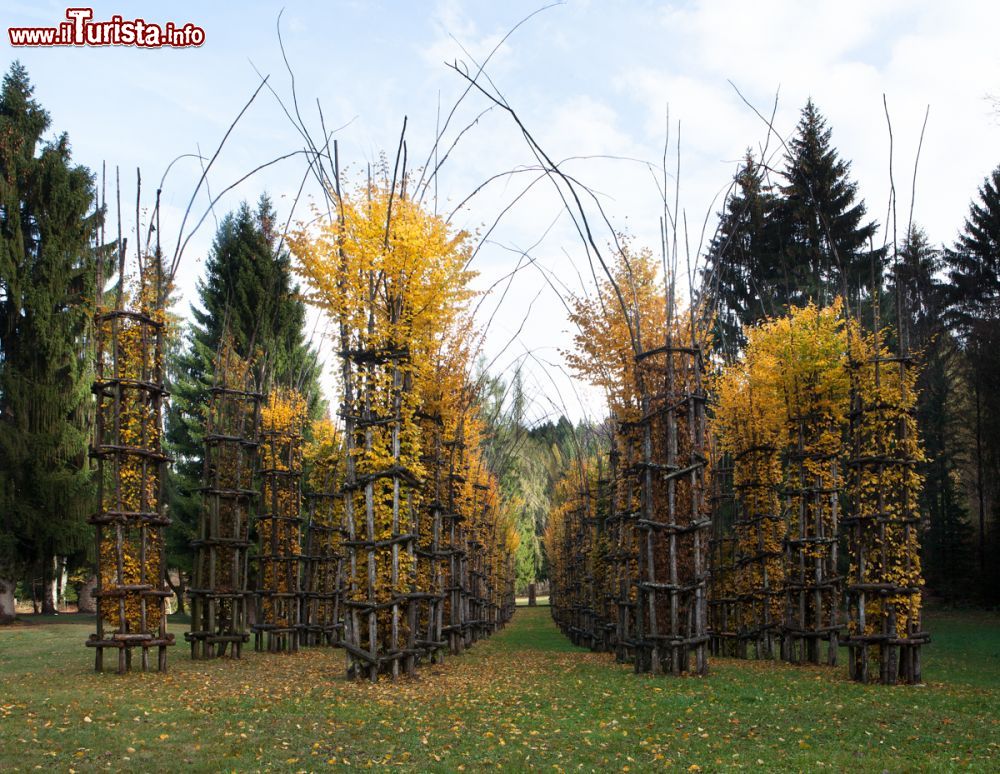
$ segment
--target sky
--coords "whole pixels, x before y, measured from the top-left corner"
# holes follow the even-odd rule
[[[356,178],[382,155],[394,156],[405,116],[409,166],[425,164],[437,133],[467,84],[448,64],[473,70],[499,45],[485,71],[548,155],[596,193],[613,229],[658,250],[665,143],[668,199],[679,201],[681,254],[696,268],[737,165],[748,148],[766,148],[780,166],[782,141],[792,137],[801,108],[811,96],[833,131],[832,143],[847,161],[872,219],[891,228],[890,187],[895,184],[897,231],[912,216],[935,244],[952,243],[983,180],[1000,162],[1000,114],[991,95],[1000,95],[1000,51],[995,44],[1000,5],[995,2],[729,0],[681,3],[570,0],[546,9],[543,2],[384,2],[285,2],[281,3],[103,2],[93,6],[95,20],[123,17],[201,26],[206,40],[198,49],[79,48],[12,48],[5,34],[5,69],[16,58],[25,65],[56,132],[68,132],[75,161],[122,178],[124,209],[134,212],[136,168],[141,169],[144,212],[162,178],[161,236],[168,255],[189,235],[178,272],[179,312],[187,316],[218,217],[267,190],[283,221],[306,219],[320,194],[300,153],[258,172],[210,204],[210,200],[263,163],[302,150],[303,139],[284,111],[297,108],[315,137],[335,128],[342,166]],[[563,304],[542,273],[576,294],[586,293],[590,268],[582,244],[552,185],[521,168],[537,163],[512,119],[474,92],[461,100],[444,134],[442,149],[455,144],[428,194],[428,204],[486,240],[474,263],[478,289],[489,289],[521,263],[521,269],[485,299],[478,311],[485,332],[484,355],[494,371],[508,378],[520,367],[532,403],[529,419],[537,423],[566,412],[573,420],[603,415],[602,396],[569,378],[560,352],[573,344]],[[4,26],[49,26],[65,20],[65,4],[0,2]],[[334,359],[322,316],[310,315],[310,330],[326,361],[325,386],[334,391]],[[269,84],[236,123],[196,194],[203,163],[192,154],[210,158],[264,76]],[[595,236],[604,245],[612,236],[605,226]],[[754,110],[773,118],[774,135]],[[278,38],[279,14],[289,73]],[[185,230],[179,228],[194,194]],[[304,179],[303,197],[290,213]]]

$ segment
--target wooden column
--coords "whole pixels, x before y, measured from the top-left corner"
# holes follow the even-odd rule
[[[212,388],[206,417],[203,504],[197,539],[191,543],[196,552],[192,585],[188,590],[191,602],[191,630],[184,635],[191,646],[191,658],[211,658],[229,653],[234,658],[240,658],[242,645],[249,639],[247,601],[251,593],[248,584],[248,555],[251,512],[258,504],[257,479],[261,394],[246,390],[245,375],[229,374],[228,358],[224,355],[216,360],[218,385]]]

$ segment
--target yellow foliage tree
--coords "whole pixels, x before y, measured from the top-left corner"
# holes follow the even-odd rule
[[[918,466],[925,458],[914,415],[917,371],[908,357],[893,356],[886,344],[893,332],[877,326],[875,333],[865,333],[858,321],[845,322],[840,300],[824,310],[810,305],[746,330],[747,346],[741,361],[727,367],[715,382],[718,404],[714,425],[721,447],[735,458],[735,485],[742,512],[735,531],[741,557],[737,580],[739,597],[748,601],[740,613],[750,635],[776,613],[767,583],[783,578],[786,588],[782,654],[792,660],[819,661],[819,641],[828,640],[828,660],[834,664],[842,624],[838,618],[842,584],[837,572],[837,547],[845,525],[850,531],[848,643],[851,675],[862,682],[877,678],[886,683],[919,680],[919,647],[927,638],[920,625],[921,586],[917,500],[923,481]],[[783,494],[788,527],[769,516],[777,511],[779,491]],[[782,539],[789,548],[782,567],[777,558]]]
[[[706,580],[708,540],[702,534],[710,524],[709,503],[704,494],[707,473],[701,352],[685,315],[667,289],[650,250],[633,250],[626,240],[620,240],[612,261],[592,296],[570,298],[570,318],[576,327],[575,350],[564,355],[576,375],[605,390],[614,430],[614,503],[608,527],[616,558],[613,585],[619,589],[616,638],[619,658],[634,660],[638,671],[706,671],[707,615]]]
[[[601,466],[597,458],[585,458],[572,463],[556,483],[544,539],[544,543],[550,566],[550,603],[553,617],[559,627],[575,644],[596,649],[603,644],[601,633],[606,622],[600,603],[605,589],[607,552],[606,543],[599,520],[599,481]]]
[[[164,456],[162,445],[163,368],[165,315],[161,272],[157,257],[146,255],[140,260],[138,276],[131,292],[119,291],[115,309],[109,310],[99,306],[94,323],[97,355],[95,453],[98,463],[98,512],[91,520],[97,527],[98,569],[98,631],[87,642],[96,649],[96,669],[103,669],[103,648],[112,647],[118,649],[120,673],[131,667],[131,647],[141,646],[144,670],[148,665],[148,648],[157,646],[159,669],[166,669],[166,647],[173,643],[173,636],[166,633],[165,599],[171,594],[165,587],[164,527],[169,524],[163,501]],[[104,636],[105,623],[115,627],[110,639]],[[124,259],[119,268],[124,275]]]
[[[849,375],[846,368],[847,336],[840,300],[823,309],[811,304],[791,311],[785,316],[765,321],[746,331],[747,344],[743,360],[726,368],[716,383],[719,401],[715,426],[721,445],[735,457],[734,481],[742,511],[737,533],[739,554],[753,559],[737,578],[741,593],[750,594],[754,604],[741,615],[749,639],[775,620],[780,607],[774,584],[784,584],[783,656],[794,661],[819,661],[819,641],[829,641],[828,659],[835,664],[839,629],[840,585],[836,569],[844,445],[850,393]],[[779,484],[783,494],[787,526],[777,517]],[[783,539],[788,552],[782,564],[779,555]]]
[[[251,511],[256,505],[260,395],[253,391],[249,363],[237,354],[229,337],[224,337],[218,349],[214,364],[215,383],[211,390],[204,431],[205,448],[203,505],[197,539],[192,543],[196,550],[193,585],[188,591],[191,599],[191,631],[184,635],[192,645],[192,658],[207,658],[223,655],[228,647],[233,657],[240,657],[242,645],[248,638],[247,594],[248,590],[247,565]]]
[[[300,619],[299,604],[301,589],[301,492],[303,433],[307,416],[307,403],[298,391],[278,388],[271,391],[261,411],[261,435],[260,458],[261,493],[260,510],[256,523],[258,546],[257,562],[258,572],[257,582],[258,614],[254,625],[256,649],[297,651]]]
[[[345,426],[344,509],[350,570],[345,589],[345,642],[351,661],[349,672],[377,678],[382,671],[414,671],[417,654],[432,654],[440,648],[444,616],[457,617],[448,633],[466,637],[470,593],[444,599],[446,586],[468,589],[468,567],[455,559],[468,539],[479,552],[486,538],[497,540],[496,523],[479,512],[485,502],[477,487],[489,492],[491,483],[470,476],[481,468],[478,447],[482,441],[474,422],[474,392],[468,388],[471,326],[468,319],[471,243],[466,232],[452,233],[443,219],[428,212],[406,195],[407,180],[394,183],[369,181],[349,194],[331,193],[336,215],[316,229],[295,234],[290,243],[311,288],[309,298],[338,322]],[[445,459],[450,457],[450,474],[447,509],[442,499]],[[465,477],[461,491],[454,492],[455,476]],[[441,568],[444,553],[450,554],[448,573]]]
[[[849,625],[850,669],[853,678],[865,682],[876,678],[883,683],[920,682],[919,647],[927,638],[921,627],[922,578],[919,545],[917,500],[924,481],[918,465],[926,460],[915,417],[917,370],[907,357],[894,357],[884,342],[893,334],[886,328],[865,336],[858,325],[851,326],[850,359],[852,382],[852,452],[848,492],[851,508],[851,541]]]
[[[320,419],[312,422],[309,441],[305,446],[303,454],[304,480],[306,485],[309,517],[304,554],[302,625],[307,644],[333,644],[340,642],[343,626],[341,618],[345,552],[343,543],[344,529],[344,505],[340,491],[343,484],[343,437],[331,419]]]
[[[781,449],[782,407],[773,403],[774,394],[769,395],[759,382],[763,372],[759,359],[764,354],[755,340],[746,347],[744,359],[726,368],[713,383],[716,402],[713,426],[721,450],[732,458],[732,485],[736,500],[734,568],[731,587],[725,590],[726,594],[737,599],[735,620],[726,622],[736,627],[736,654],[746,658],[748,646],[753,645],[759,658],[772,658],[774,642],[783,622],[785,569],[784,542],[786,527],[778,492],[782,481]]]

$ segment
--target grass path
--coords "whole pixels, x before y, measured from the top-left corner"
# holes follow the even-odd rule
[[[708,678],[637,677],[607,656],[573,648],[551,624],[548,608],[520,608],[508,629],[440,667],[424,668],[419,679],[374,685],[343,680],[343,652],[312,648],[292,657],[250,654],[240,661],[191,662],[183,645],[174,647],[169,674],[96,675],[89,671],[91,654],[82,644],[92,624],[62,623],[0,629],[0,770],[120,770],[251,770],[267,768],[295,771],[350,766],[386,765],[418,770],[546,769],[551,770],[713,770],[727,767],[884,771],[997,770],[1000,759],[1000,623],[996,615],[935,616],[928,624],[936,638],[926,657],[927,686],[888,688],[852,685],[841,670],[715,660]]]

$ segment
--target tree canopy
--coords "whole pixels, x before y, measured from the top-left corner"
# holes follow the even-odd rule
[[[92,498],[87,453],[92,404],[90,397],[92,366],[88,339],[96,295],[94,234],[101,215],[95,208],[93,175],[87,168],[73,163],[67,134],[44,140],[51,118],[36,100],[25,68],[15,61],[4,78],[0,95],[0,525],[0,569],[35,562],[51,576],[53,557],[79,550],[87,533],[85,522]]]

